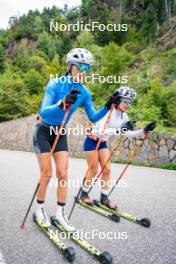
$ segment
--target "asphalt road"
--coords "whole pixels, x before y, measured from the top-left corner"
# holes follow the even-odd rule
[[[176,172],[172,171],[141,167],[134,166],[130,166],[120,187],[115,190],[111,197],[119,204],[120,210],[141,217],[146,216],[152,220],[152,225],[150,229],[147,229],[124,219],[119,223],[114,223],[84,208],[76,207],[71,220],[76,227],[89,232],[96,229],[96,237],[88,241],[102,251],[107,250],[111,252],[114,260],[113,264],[176,264]],[[15,264],[49,264],[68,263],[64,258],[60,252],[42,232],[38,228],[32,220],[32,212],[36,209],[34,204],[26,224],[26,229],[22,231],[19,229],[19,225],[25,213],[37,183],[38,176],[38,166],[36,160],[35,154],[31,153],[4,150],[0,150],[0,167],[1,171],[0,182],[0,263]],[[69,176],[71,180],[82,179],[86,166],[85,160],[70,158],[69,171]],[[76,249],[77,255],[74,264],[95,264],[99,262],[94,258],[77,246],[70,240],[64,240],[68,246],[72,246]],[[55,214],[56,201],[54,181],[50,185],[47,194],[46,209],[49,216]],[[67,214],[72,204],[73,195],[77,193],[78,187],[69,188],[69,194],[67,208]],[[114,179],[117,176],[124,165],[116,164],[112,164],[112,174]],[[114,233],[115,238],[109,239],[106,237],[102,239],[98,235],[102,234],[106,236],[110,231]],[[98,184],[91,195],[98,198],[99,194]]]

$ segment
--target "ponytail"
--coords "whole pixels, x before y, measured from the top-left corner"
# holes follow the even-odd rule
[[[71,71],[73,64],[71,64],[71,65],[67,71],[65,72],[65,76],[69,76],[67,75],[71,74]]]

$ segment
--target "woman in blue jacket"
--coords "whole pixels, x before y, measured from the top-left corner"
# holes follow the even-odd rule
[[[81,78],[86,76],[86,74],[90,74],[91,68],[93,64],[93,56],[88,50],[81,48],[73,48],[67,55],[67,59],[68,71],[65,76],[60,77],[56,82],[50,81],[46,90],[44,96],[39,114],[41,118],[42,122],[37,125],[34,132],[33,142],[39,165],[41,172],[44,170],[48,159],[48,155],[56,137],[54,133],[50,134],[50,126],[58,128],[61,124],[66,110],[64,106],[69,106],[70,111],[66,121],[66,125],[71,116],[81,104],[83,106],[90,121],[96,122],[106,115],[113,103],[117,103],[121,100],[117,93],[113,94],[102,108],[97,112],[96,112],[92,102],[92,97],[88,89],[80,83]],[[69,222],[64,213],[64,209],[66,202],[67,194],[67,180],[68,158],[68,154],[67,135],[61,135],[54,151],[53,157],[56,165],[56,174],[58,179],[57,198],[57,206],[56,217],[60,224],[68,231],[73,232],[75,229]],[[51,226],[44,208],[45,196],[48,184],[52,175],[51,161],[45,173],[41,179],[39,189],[37,195],[37,207],[36,214],[37,220],[43,227],[47,227]],[[64,180],[66,184],[58,184]]]

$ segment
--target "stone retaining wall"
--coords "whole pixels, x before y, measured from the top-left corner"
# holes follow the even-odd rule
[[[36,114],[31,116],[20,119],[2,123],[0,125],[0,148],[3,149],[19,150],[24,151],[33,151],[32,140],[32,136],[33,132],[36,122]],[[134,162],[136,163],[151,164],[172,163],[176,163],[176,137],[170,137],[163,135],[153,134],[150,138],[146,140],[141,149],[140,153],[135,157]],[[125,140],[118,149],[113,156],[113,161],[127,161],[130,149],[134,149],[135,146],[141,144],[141,140],[137,140],[133,139],[131,140],[125,139]],[[83,147],[84,133],[81,135],[72,135],[68,136],[69,148],[70,156],[80,158],[84,158],[84,152],[82,151]],[[83,112],[77,112],[69,123],[68,127],[73,128],[77,131],[78,123],[81,128],[83,133],[86,126],[87,128],[90,124],[87,120],[87,118]],[[111,149],[117,144],[117,140],[112,137],[109,143]]]

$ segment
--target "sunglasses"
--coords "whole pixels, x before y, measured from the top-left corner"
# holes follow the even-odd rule
[[[131,105],[133,104],[133,100],[127,99],[123,99],[120,101],[126,104]]]
[[[83,72],[84,70],[87,74],[90,73],[91,69],[90,65],[86,64],[75,64],[76,68],[80,71]]]

